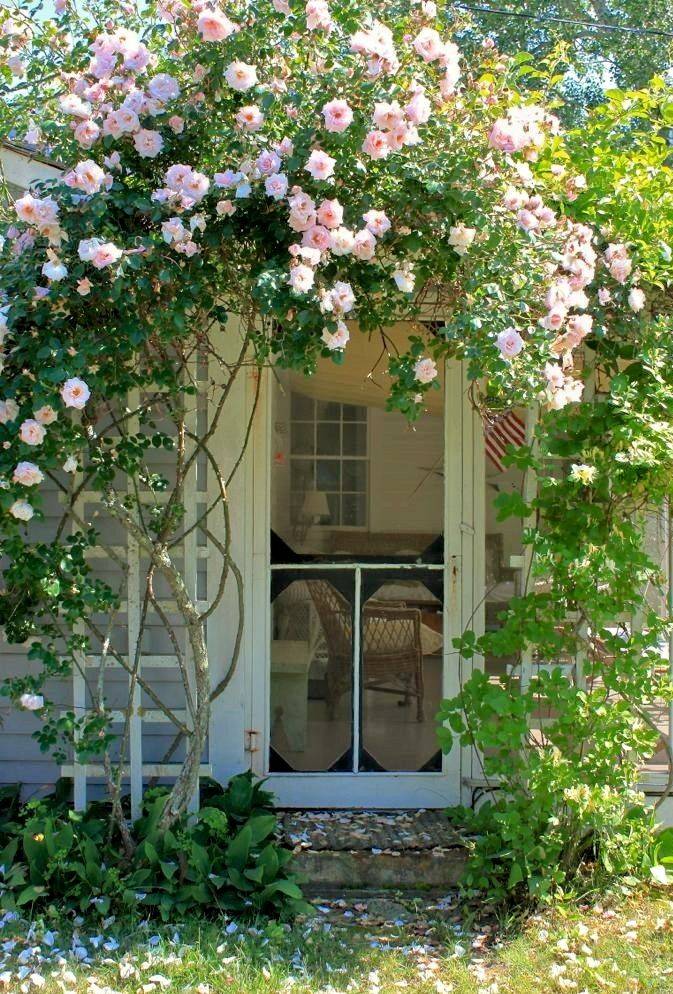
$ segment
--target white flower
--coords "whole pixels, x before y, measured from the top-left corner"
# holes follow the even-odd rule
[[[475,237],[476,233],[476,229],[468,227],[461,223],[461,224],[451,227],[449,235],[448,242],[454,249],[458,255],[463,256],[467,252]]]
[[[90,396],[90,391],[88,385],[81,379],[77,377],[67,379],[61,389],[61,396],[66,407],[78,409],[83,409]]]
[[[10,514],[18,520],[29,521],[34,515],[34,510],[28,502],[24,500],[17,500],[10,506]]]
[[[330,332],[327,328],[323,329],[322,336],[322,340],[330,351],[343,350],[349,341],[350,335],[347,327],[344,321],[339,321],[335,332]]]
[[[573,464],[571,468],[570,476],[572,480],[587,485],[591,484],[596,477],[597,473],[596,467],[588,464]]]
[[[428,383],[435,379],[438,373],[437,367],[435,361],[429,357],[422,357],[415,363],[414,368],[415,378],[421,383]]]
[[[629,292],[628,299],[629,306],[635,314],[644,308],[646,300],[643,290],[637,287],[633,287]]]
[[[62,467],[64,472],[69,473],[73,473],[77,471],[78,467],[78,463],[76,458],[73,454],[67,457],[67,458]]]
[[[68,273],[67,267],[61,262],[57,260],[44,263],[41,270],[43,275],[52,282],[57,282],[65,278]]]
[[[34,711],[39,710],[44,707],[44,699],[42,695],[35,694],[26,692],[27,693],[22,694],[19,700],[22,707],[27,710]]]

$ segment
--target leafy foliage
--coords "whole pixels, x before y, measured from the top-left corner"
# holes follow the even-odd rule
[[[154,789],[146,793],[142,817],[133,825],[134,851],[126,855],[118,837],[109,834],[109,816],[103,805],[93,805],[84,813],[73,812],[66,800],[58,795],[24,805],[13,820],[2,823],[0,906],[5,909],[43,909],[56,905],[67,911],[101,915],[158,914],[164,921],[189,913],[213,914],[223,910],[244,913],[292,913],[303,907],[301,891],[290,871],[291,852],[279,845],[274,836],[278,823],[267,792],[248,773],[234,777],[224,791],[214,783],[207,789],[198,815],[183,816],[167,831],[159,826],[168,795],[164,789]]]

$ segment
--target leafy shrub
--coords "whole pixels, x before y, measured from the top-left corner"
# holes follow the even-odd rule
[[[0,906],[5,909],[48,906],[53,903],[73,912],[128,915],[139,911],[158,914],[165,920],[193,912],[211,913],[220,911],[290,913],[302,908],[302,893],[289,870],[291,855],[274,837],[278,819],[270,804],[272,797],[248,772],[233,778],[225,790],[212,782],[206,786],[198,814],[184,816],[168,831],[158,827],[168,794],[164,788],[146,791],[142,815],[133,826],[134,851],[126,854],[121,840],[109,833],[109,818],[103,804],[93,804],[83,814],[72,810],[59,790],[47,799],[29,802],[18,811],[15,820],[0,822],[3,849],[0,855]]]

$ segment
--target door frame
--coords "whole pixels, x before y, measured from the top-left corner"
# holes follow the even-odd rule
[[[442,772],[311,772],[269,773],[267,767],[270,733],[271,564],[270,559],[272,372],[264,369],[251,440],[251,457],[246,461],[247,537],[245,604],[245,655],[249,659],[248,744],[251,770],[267,780],[279,806],[318,808],[439,808],[467,801],[474,762],[472,747],[456,747],[442,757]],[[471,405],[465,368],[457,361],[446,361],[444,383],[444,558],[443,565],[444,599],[443,683],[445,696],[454,696],[481,660],[462,660],[452,642],[468,624],[476,632],[483,632],[485,576],[485,520],[484,443],[481,416]],[[357,717],[359,706],[357,684],[354,688],[354,712]],[[251,404],[258,387],[250,381],[249,388]]]

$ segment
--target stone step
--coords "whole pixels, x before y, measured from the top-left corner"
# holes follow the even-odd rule
[[[429,891],[437,893],[456,886],[459,882],[466,864],[466,848],[455,847],[451,849],[443,850],[375,854],[365,851],[355,852],[322,850],[318,852],[305,850],[296,853],[294,868],[304,881],[302,888],[309,895],[321,893],[340,892],[345,889],[372,890],[402,890],[406,892],[417,890]]]
[[[446,817],[441,811],[417,809],[390,811],[289,811],[282,814],[281,821],[283,842],[295,850],[295,869],[304,879],[304,890],[309,894],[358,889],[371,891],[416,890],[439,892],[456,886],[464,870],[466,859],[465,839],[450,826]]]

